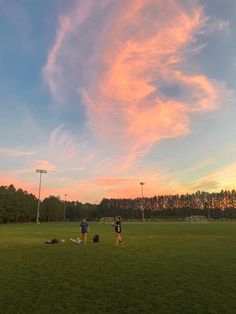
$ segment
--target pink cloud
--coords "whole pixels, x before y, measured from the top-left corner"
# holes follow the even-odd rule
[[[195,73],[182,65],[187,63],[191,45],[197,42],[196,36],[204,27],[207,20],[204,14],[203,9],[196,0],[185,7],[181,1],[173,0],[166,1],[156,0],[128,0],[126,1],[77,1],[75,7],[71,13],[61,18],[54,46],[51,49],[43,73],[53,95],[58,98],[65,97],[71,92],[78,93],[85,105],[88,119],[88,126],[96,138],[111,148],[119,147],[120,170],[130,168],[137,159],[148,153],[152,146],[164,139],[188,135],[191,131],[191,118],[193,114],[197,114],[218,109],[224,89],[219,83],[209,79],[202,73]],[[162,86],[173,86],[178,88],[179,93],[178,97],[170,96]]]
[[[94,176],[93,178],[81,180],[67,185],[63,187],[66,188],[73,193],[68,193],[70,197],[83,201],[90,200],[95,203],[99,203],[102,198],[133,198],[140,197],[141,193],[140,188],[140,183],[141,181],[146,183],[144,187],[145,196],[150,197],[159,194],[167,194],[170,189],[174,193],[181,190],[178,184],[171,176],[171,175],[157,168],[155,172],[151,172],[150,170],[144,171],[139,172],[139,174],[127,175],[125,177],[113,176],[106,177],[102,176]]]
[[[35,169],[41,169],[49,171],[53,171],[56,170],[56,166],[50,162],[45,160],[38,160],[40,161],[36,161],[35,164]]]

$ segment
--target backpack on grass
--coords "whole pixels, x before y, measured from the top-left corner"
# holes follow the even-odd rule
[[[94,235],[93,240],[94,243],[98,243],[99,241],[99,235]]]

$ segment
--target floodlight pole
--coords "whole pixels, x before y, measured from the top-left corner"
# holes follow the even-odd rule
[[[144,202],[143,191],[143,187],[145,183],[144,182],[140,182],[141,189],[142,203],[142,221],[145,221],[144,212]]]
[[[66,214],[65,216],[66,210],[66,200],[67,194],[63,195],[65,196],[64,201],[64,223],[66,220]]]
[[[47,171],[42,169],[38,169],[37,168],[36,173],[39,173],[40,175],[39,187],[38,202],[37,212],[37,216],[36,220],[37,224],[40,224],[39,219],[40,208],[40,204],[41,200],[40,202],[41,190],[42,174],[45,173],[46,175]]]

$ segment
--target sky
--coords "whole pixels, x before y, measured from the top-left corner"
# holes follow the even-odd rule
[[[155,195],[192,193],[199,191],[217,192],[223,189],[235,189],[236,183],[236,0],[48,0],[0,0],[0,185],[14,185],[38,196],[39,176],[35,169],[47,170],[42,179],[42,198],[52,195],[83,202],[98,203],[104,198],[135,198],[141,195],[140,182],[144,182],[144,196],[151,197]]]

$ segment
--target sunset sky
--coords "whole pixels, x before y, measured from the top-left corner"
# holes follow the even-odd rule
[[[39,179],[36,169],[45,169],[49,172],[43,176],[42,196],[54,195],[84,202],[99,203],[102,198],[134,198],[140,196],[140,182],[144,181],[144,196],[151,196],[163,194],[192,193],[198,190],[210,192],[236,188],[236,0],[230,0],[22,0],[0,0],[0,185],[14,184],[16,188],[22,188],[37,195]]]

